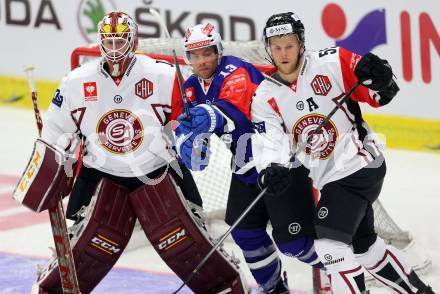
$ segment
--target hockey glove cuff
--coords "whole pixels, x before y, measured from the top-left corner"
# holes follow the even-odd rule
[[[186,113],[183,114],[177,118],[179,125],[176,129],[176,135],[179,136],[182,134],[187,134],[191,132],[193,133],[193,138],[201,134],[210,133],[214,133],[220,131],[222,131],[225,121],[221,113],[213,107],[209,105],[205,104],[201,104],[196,106],[189,109],[190,119],[188,119]]]
[[[285,192],[289,187],[291,183],[290,176],[290,169],[279,164],[271,163],[271,165],[269,166],[260,173],[258,179],[258,184],[261,190],[267,187],[267,193],[272,194],[281,194]]]
[[[356,66],[354,73],[360,82],[365,86],[375,91],[382,91],[388,88],[393,81],[393,73],[390,65],[387,60],[382,59],[372,53],[368,53],[362,57]]]

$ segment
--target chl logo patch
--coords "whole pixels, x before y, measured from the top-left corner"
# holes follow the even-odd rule
[[[131,152],[137,149],[141,144],[143,140],[143,126],[141,120],[136,115],[129,111],[124,109],[117,109],[105,113],[100,119],[96,128],[100,144],[108,151],[115,154],[123,154]]]
[[[315,94],[316,95],[325,96],[328,94],[332,87],[332,85],[328,76],[322,75],[316,75],[313,79],[311,83],[311,86]]]
[[[290,234],[294,235],[298,234],[301,230],[301,226],[300,224],[295,222],[296,223],[291,223],[288,228]]]
[[[83,84],[84,95],[85,101],[97,101],[97,87],[96,82],[87,82]]]
[[[138,81],[135,85],[135,94],[139,97],[143,99],[146,99],[152,95],[153,95],[153,89],[154,87],[152,82],[145,78],[141,79],[143,80]]]
[[[323,219],[327,217],[328,213],[328,209],[325,207],[321,207],[318,212],[318,217],[319,219]]]

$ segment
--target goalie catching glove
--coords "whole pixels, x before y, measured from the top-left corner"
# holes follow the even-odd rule
[[[281,194],[285,192],[291,184],[290,175],[290,169],[282,165],[275,163],[271,163],[267,168],[261,171],[258,178],[258,184],[261,190],[267,187],[267,193],[272,194]]]

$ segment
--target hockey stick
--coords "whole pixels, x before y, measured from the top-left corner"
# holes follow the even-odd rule
[[[187,117],[187,120],[191,122],[191,117],[189,111],[186,94],[183,88],[184,81],[183,77],[178,60],[175,49],[172,49],[172,52],[174,64],[176,68],[176,73],[178,80],[179,89],[181,93],[181,98],[184,110]],[[156,10],[152,8],[148,7],[148,12],[154,16],[157,19],[165,34],[168,39],[171,39],[171,36],[163,20],[157,10]]]
[[[66,219],[61,197],[56,206],[48,209],[50,222],[56,250],[58,265],[63,293],[81,294],[77,278],[74,261],[67,230]],[[39,138],[41,136],[43,125],[38,105],[38,99],[33,74],[34,66],[27,66],[24,70],[27,76],[31,93],[32,101]]]
[[[231,226],[222,236],[204,258],[200,262],[191,273],[188,277],[183,283],[173,294],[178,293],[199,271],[216,250],[218,249],[231,232],[241,221],[255,205],[263,196],[268,188],[266,186],[240,215],[237,219]],[[317,128],[313,130],[306,141],[299,145],[297,150],[290,159],[290,161],[293,161],[296,153],[298,153],[305,149],[311,138],[317,133],[328,123],[331,118],[341,106],[343,104],[348,100],[351,95],[358,87],[358,86],[362,84],[358,81],[343,97],[336,105],[323,121],[319,124]]]

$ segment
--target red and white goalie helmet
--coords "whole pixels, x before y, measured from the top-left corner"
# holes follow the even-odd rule
[[[209,23],[204,24],[199,24],[192,27],[188,28],[185,34],[183,43],[184,47],[184,59],[187,64],[191,64],[189,56],[190,51],[202,48],[209,47],[213,46],[220,59],[223,52],[223,48],[220,34],[218,33],[213,25]]]
[[[105,15],[98,25],[99,41],[99,45],[102,56],[106,58],[108,62],[113,64],[118,63],[124,60],[128,57],[132,57],[137,47],[138,39],[138,32],[137,25],[133,19],[130,16],[123,12],[115,11]]]

